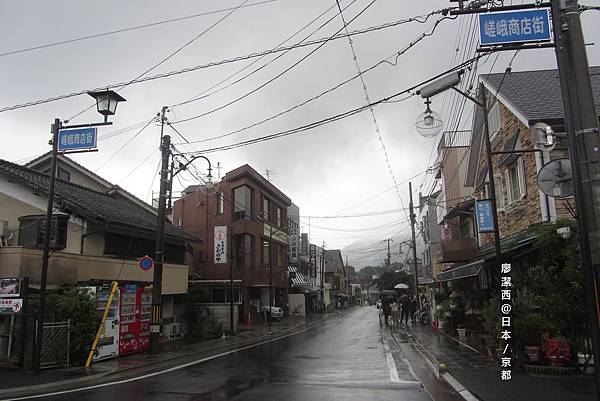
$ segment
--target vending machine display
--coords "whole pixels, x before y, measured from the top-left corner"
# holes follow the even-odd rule
[[[121,288],[122,293],[121,308],[121,320],[120,331],[119,352],[121,355],[144,351],[149,348],[150,328],[151,296],[151,291],[145,290],[143,286],[139,286],[134,284],[128,284]]]
[[[120,323],[119,319],[120,297],[120,292],[118,288],[116,293],[113,297],[108,312],[106,320],[97,345],[96,352],[93,357],[94,361],[119,356],[119,343]],[[95,294],[97,301],[97,312],[100,318],[103,314],[107,304],[111,290],[109,287],[88,287],[91,293]]]

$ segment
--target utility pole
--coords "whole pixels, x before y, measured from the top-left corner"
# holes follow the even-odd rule
[[[272,297],[273,299],[272,292],[272,272],[273,250],[273,238],[272,240],[273,229],[271,224],[269,224],[270,241],[269,242],[269,312],[268,316],[269,326],[269,334],[273,333],[272,332]]]
[[[42,267],[40,284],[38,321],[36,329],[35,345],[33,354],[33,370],[35,374],[39,374],[40,370],[41,353],[43,332],[43,328],[45,309],[45,298],[49,260],[49,254],[52,220],[57,165],[58,145],[58,134],[61,127],[61,120],[56,118],[51,126],[52,140],[52,152],[51,165],[49,175],[49,180],[48,199],[46,212],[45,229],[44,244],[42,260]]]
[[[235,254],[231,245],[228,250],[229,251],[230,277],[230,328],[232,335],[235,327],[234,324],[234,284],[233,267]],[[229,241],[230,244],[233,244],[233,231],[231,227],[228,227]],[[238,316],[241,314],[238,307]],[[241,296],[241,285],[240,287],[240,298]],[[208,201],[207,203],[207,210],[208,208]]]
[[[392,254],[390,250],[390,240],[388,237],[388,257],[385,262],[385,264],[389,267],[391,266],[392,262]]]
[[[323,240],[322,249],[322,250],[320,258],[320,278],[321,296],[321,300],[322,312],[325,312],[326,304],[325,306],[324,295],[324,286],[325,264],[325,243]]]
[[[415,278],[415,296],[418,297],[418,281],[417,258],[416,246],[415,223],[415,216],[413,210],[412,184],[413,183],[409,182],[409,194],[410,196],[409,209],[411,226],[412,238],[413,263]]]
[[[154,262],[153,290],[152,299],[151,329],[150,344],[150,354],[156,354],[159,352],[160,340],[160,331],[162,315],[162,274],[164,259],[164,250],[165,224],[166,194],[169,184],[169,179],[168,175],[169,171],[170,147],[170,136],[164,135],[165,114],[168,107],[164,106],[161,112],[161,150],[162,160],[160,180],[160,184],[159,201],[157,217],[157,231]]]
[[[556,55],[562,94],[569,153],[572,170],[582,264],[587,311],[591,332],[594,360],[596,365],[600,362],[599,295],[598,277],[600,266],[600,138],[597,112],[595,108],[587,57],[578,8],[578,2],[574,0],[551,0]],[[596,368],[596,391],[600,395],[600,371]]]

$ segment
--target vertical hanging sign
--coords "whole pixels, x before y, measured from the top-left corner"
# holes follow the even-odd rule
[[[214,231],[214,264],[223,264],[227,263],[227,226],[215,226]]]
[[[478,233],[483,233],[494,232],[494,218],[492,212],[492,200],[482,200],[475,203],[478,228]]]

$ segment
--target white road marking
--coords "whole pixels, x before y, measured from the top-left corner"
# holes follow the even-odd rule
[[[449,373],[444,373],[442,376],[450,385],[453,389],[467,401],[480,401],[476,397],[471,394],[468,390]]]
[[[382,339],[387,362],[390,375],[390,380],[395,383],[399,383],[400,379],[397,370],[393,357],[391,353],[387,338],[383,337]]]
[[[137,381],[175,371],[182,369],[214,359],[240,351],[252,348],[272,342],[301,333],[319,325],[315,325],[298,331],[275,338],[221,353],[201,359],[159,371],[132,378],[106,383],[73,389],[42,394],[8,399],[2,401],[14,401],[54,396],[71,393],[112,386]]]

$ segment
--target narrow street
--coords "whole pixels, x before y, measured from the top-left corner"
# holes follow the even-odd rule
[[[324,324],[295,335],[165,373],[123,383],[69,393],[42,397],[49,400],[150,400],[319,400],[432,400],[421,385],[404,355],[390,337],[386,329],[379,326],[375,307],[362,307],[343,315],[330,317]]]

